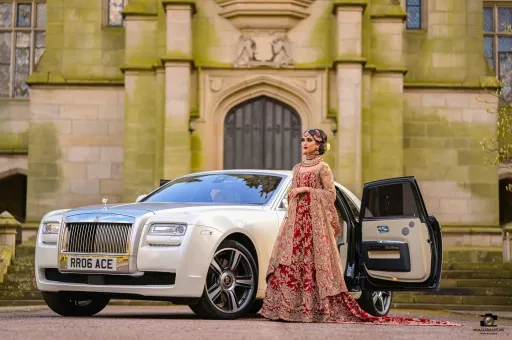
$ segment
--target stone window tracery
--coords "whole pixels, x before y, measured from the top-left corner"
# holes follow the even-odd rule
[[[107,4],[106,25],[110,27],[118,27],[123,26],[123,22],[122,11],[126,5],[128,1],[126,0],[106,0]]]
[[[512,101],[512,90],[511,86],[512,82],[511,62],[512,54],[512,2],[504,4],[485,4],[483,12],[484,49],[485,56],[491,68],[495,71],[497,76],[501,81],[505,82],[505,86],[501,91],[508,99]]]
[[[25,82],[38,64],[41,57],[46,47],[46,11],[47,13],[46,1],[40,0],[0,0],[0,98],[26,98],[29,94],[29,89]]]
[[[406,8],[407,18],[406,25],[407,29],[422,29],[422,0],[406,0]]]

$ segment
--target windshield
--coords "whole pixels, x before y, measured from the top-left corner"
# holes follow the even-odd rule
[[[191,176],[180,178],[170,182],[143,200],[143,202],[198,203],[262,205],[268,202],[283,179],[281,176],[261,174],[243,174],[224,173],[220,174],[214,174]]]

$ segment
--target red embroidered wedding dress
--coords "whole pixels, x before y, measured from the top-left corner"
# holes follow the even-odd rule
[[[302,322],[366,323],[373,324],[440,325],[458,325],[454,323],[416,318],[384,317],[375,317],[362,310],[355,299],[349,293],[344,282],[343,271],[336,245],[335,237],[341,230],[341,224],[334,204],[336,196],[332,173],[328,165],[324,161],[309,167],[299,164],[294,167],[292,188],[303,187],[313,188],[310,193],[302,194],[289,200],[288,214],[281,227],[274,247],[267,272],[267,288],[261,313],[266,319]]]

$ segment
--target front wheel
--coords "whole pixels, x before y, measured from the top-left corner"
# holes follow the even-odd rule
[[[255,260],[250,252],[241,244],[233,240],[225,240],[219,246],[210,263],[205,282],[205,286],[201,297],[198,304],[189,306],[195,314],[203,318],[224,319],[234,319],[238,318],[249,311],[253,305],[257,290],[258,270]]]
[[[391,308],[392,296],[392,291],[369,291],[363,290],[361,297],[357,300],[362,309],[371,315],[379,317],[386,316],[389,312]]]
[[[110,297],[106,295],[100,295],[82,296],[84,297],[77,296],[71,293],[61,292],[41,292],[42,298],[51,310],[62,316],[92,316],[100,312],[107,306],[110,301]]]
[[[254,303],[247,313],[250,314],[258,314],[260,311],[263,305],[263,299],[258,299],[257,301],[256,299]]]

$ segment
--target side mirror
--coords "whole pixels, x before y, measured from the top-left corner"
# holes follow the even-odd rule
[[[288,209],[288,202],[287,198],[283,198],[282,202],[282,206],[283,205],[285,209]]]
[[[139,202],[147,196],[147,194],[142,194],[144,195],[139,195],[136,200],[135,202],[137,203]]]

